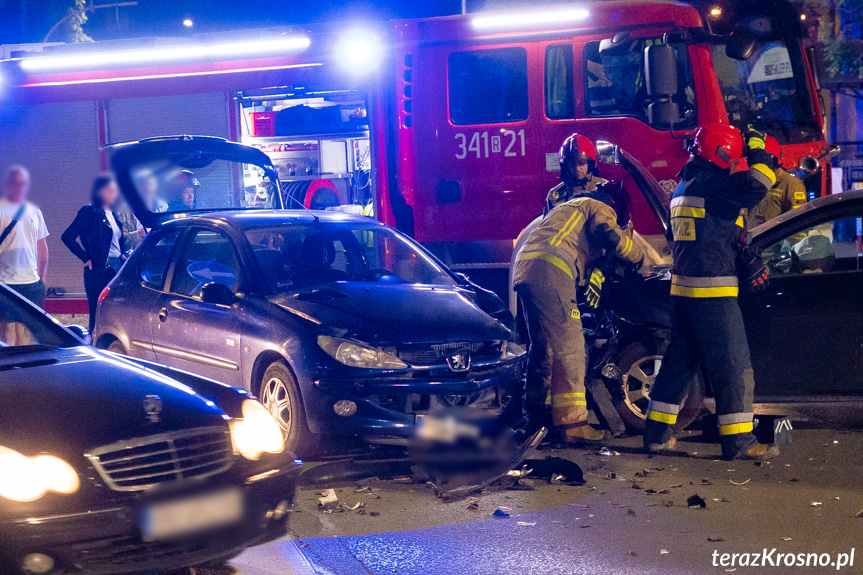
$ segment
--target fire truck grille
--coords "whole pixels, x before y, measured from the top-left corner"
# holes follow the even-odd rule
[[[94,449],[87,456],[107,486],[116,491],[140,491],[164,482],[206,477],[218,474],[230,468],[233,462],[233,450],[229,430],[219,427],[207,427],[150,436],[116,443]]]
[[[460,352],[465,352],[469,353],[473,361],[485,361],[500,358],[502,342],[498,341],[489,342],[464,342],[433,344],[415,344],[402,346],[398,352],[398,357],[410,365],[423,366],[445,365],[447,356]]]

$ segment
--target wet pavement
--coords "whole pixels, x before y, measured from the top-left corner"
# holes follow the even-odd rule
[[[538,479],[533,490],[520,492],[493,487],[481,495],[475,509],[468,509],[465,500],[442,502],[426,486],[377,480],[331,486],[347,508],[363,503],[358,509],[326,514],[318,509],[319,488],[300,490],[291,520],[291,538],[249,550],[233,562],[242,575],[457,574],[461,575],[542,574],[694,574],[731,572],[730,567],[714,566],[714,553],[759,553],[776,548],[776,553],[848,553],[861,543],[863,499],[863,432],[794,430],[792,445],[786,446],[780,459],[767,463],[718,461],[718,446],[699,442],[699,433],[690,433],[681,444],[692,456],[646,456],[638,452],[639,438],[620,439],[609,444],[620,455],[598,455],[594,450],[542,450],[539,454],[570,457],[583,467],[588,482],[583,486],[551,485]],[[739,567],[736,572],[812,573],[837,571],[835,567],[780,567]],[[863,573],[863,549],[858,549],[853,564],[840,572]],[[707,507],[689,508],[686,501],[695,494],[703,498]],[[492,513],[502,506],[512,517],[492,518]]]

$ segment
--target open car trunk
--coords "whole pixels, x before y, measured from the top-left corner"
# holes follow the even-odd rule
[[[270,158],[258,149],[216,137],[179,135],[154,138],[108,146],[111,156],[111,164],[123,195],[133,213],[145,227],[152,228],[164,221],[180,217],[185,214],[223,210],[282,208],[283,204],[279,189],[278,176]]]

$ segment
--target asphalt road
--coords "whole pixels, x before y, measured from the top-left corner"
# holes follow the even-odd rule
[[[318,510],[319,489],[301,489],[291,520],[291,537],[247,551],[233,563],[241,575],[379,575],[628,574],[782,573],[836,573],[836,567],[783,567],[765,567],[715,566],[725,553],[759,553],[774,549],[771,562],[781,553],[829,553],[831,562],[856,547],[853,566],[843,567],[841,573],[863,573],[863,517],[856,516],[863,508],[863,432],[794,430],[792,443],[778,460],[763,464],[718,461],[718,446],[700,442],[698,433],[688,435],[682,445],[692,456],[646,456],[638,452],[639,437],[609,443],[620,455],[603,456],[587,450],[543,451],[539,454],[570,457],[583,467],[588,484],[581,486],[550,485],[539,480],[532,491],[514,491],[493,487],[480,496],[477,509],[467,509],[465,500],[443,503],[425,486],[374,480],[332,487],[346,507],[364,503],[358,510],[327,513]],[[687,499],[696,494],[705,499],[706,508],[688,508]],[[492,513],[501,506],[509,508],[510,518],[492,518]]]

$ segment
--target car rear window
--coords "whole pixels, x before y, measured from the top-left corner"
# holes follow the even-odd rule
[[[151,288],[160,290],[164,287],[165,277],[172,252],[176,243],[179,232],[178,227],[171,230],[157,231],[152,233],[143,249],[139,265],[139,276],[142,283]]]
[[[449,102],[451,122],[456,125],[471,125],[519,122],[528,118],[528,107],[527,52],[523,47],[450,53],[448,64]]]

